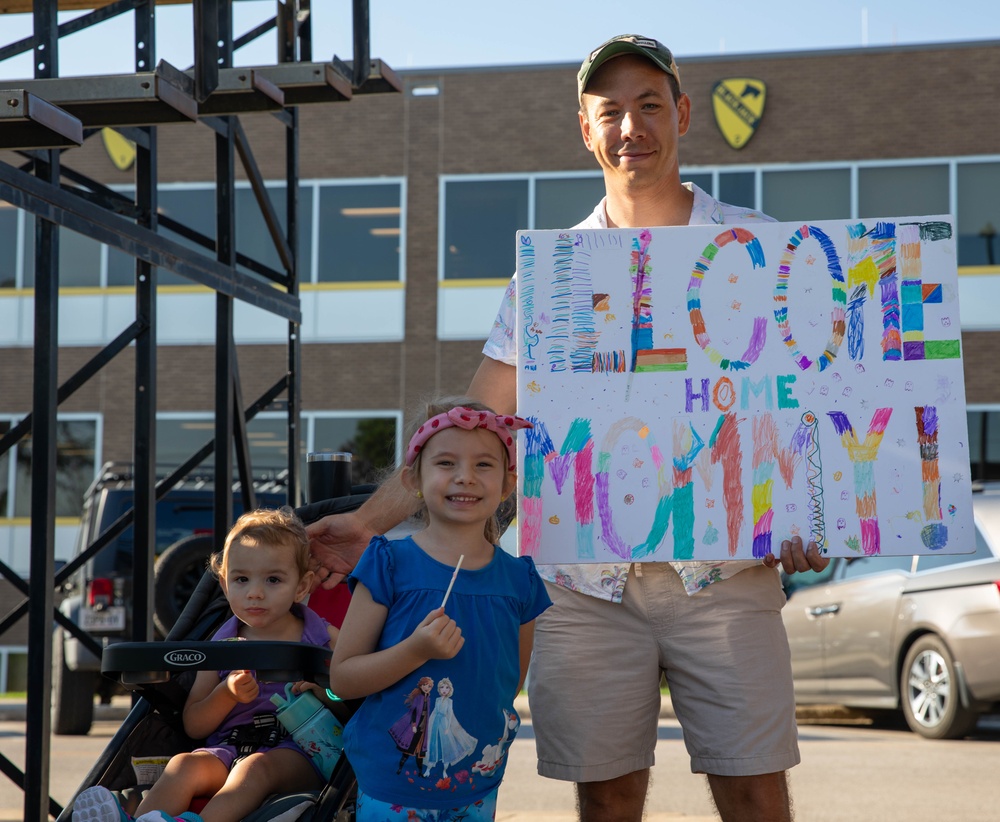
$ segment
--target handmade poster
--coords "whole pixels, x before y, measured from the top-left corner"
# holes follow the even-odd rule
[[[969,449],[961,352],[955,240],[950,216],[889,219],[623,229],[520,232],[517,238],[517,400],[519,412],[535,424],[520,436],[519,551],[545,563],[747,559],[780,552],[781,541],[795,534],[817,542],[828,555],[856,556],[971,552],[974,548]]]

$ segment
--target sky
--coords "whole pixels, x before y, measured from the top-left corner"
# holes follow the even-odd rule
[[[682,66],[685,56],[816,50],[978,40],[1000,40],[1000,13],[995,0],[884,0],[808,2],[785,0],[765,0],[757,5],[733,0],[657,0],[650,2],[615,3],[599,0],[370,0],[371,54],[395,69],[550,63],[579,63],[588,52],[612,35],[635,32],[660,39],[672,49]],[[61,40],[59,74],[63,76],[132,72],[132,20],[129,14]],[[335,54],[345,60],[352,59],[351,0],[312,0],[314,60],[325,60]],[[156,57],[186,69],[193,63],[192,5],[158,6]],[[238,36],[274,14],[276,0],[242,0],[234,4],[234,31]],[[277,61],[274,32],[236,53],[235,65],[267,65]],[[0,46],[31,34],[31,15],[0,15]],[[29,53],[0,63],[0,80],[33,76]],[[60,22],[77,17],[78,12],[60,15]]]

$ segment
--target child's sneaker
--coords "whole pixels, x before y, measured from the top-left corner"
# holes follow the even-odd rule
[[[203,822],[201,816],[196,813],[188,811],[183,813],[178,816],[172,816],[166,812],[156,810],[147,812],[136,818],[133,822]]]
[[[132,822],[132,819],[122,808],[114,794],[103,786],[95,786],[84,790],[75,800],[72,818],[73,822]]]

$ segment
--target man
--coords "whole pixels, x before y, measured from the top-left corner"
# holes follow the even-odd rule
[[[582,822],[641,820],[655,747],[661,671],[666,677],[695,772],[705,772],[723,822],[780,822],[792,819],[785,770],[799,762],[788,646],[779,611],[785,601],[775,567],[780,563],[787,572],[823,569],[828,562],[813,543],[805,551],[799,537],[782,542],[780,559],[707,563],[650,563],[619,566],[539,566],[554,604],[537,622],[529,691],[541,775],[576,782]],[[624,34],[601,45],[584,60],[578,76],[581,136],[603,170],[607,196],[578,228],[625,228],[769,220],[761,213],[720,203],[696,187],[680,184],[678,143],[690,126],[691,101],[681,92],[677,67],[668,48],[650,38]],[[346,544],[395,525],[412,504],[391,484],[347,522],[322,521],[311,527],[315,558],[333,580],[348,571],[353,558],[343,556]],[[514,286],[512,281],[468,394],[504,414],[515,411]]]

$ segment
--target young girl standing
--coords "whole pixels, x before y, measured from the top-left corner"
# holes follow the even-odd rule
[[[205,747],[173,756],[136,811],[137,822],[172,822],[176,817],[189,822],[237,822],[259,806],[270,793],[317,789],[325,782],[311,759],[275,722],[263,727],[261,717],[275,713],[270,696],[284,692],[286,682],[258,682],[250,670],[199,671],[185,703],[182,718],[186,733],[193,739],[207,738]],[[234,614],[213,636],[213,640],[287,641],[334,647],[338,631],[301,604],[309,592],[314,574],[308,569],[309,549],[304,527],[289,507],[279,510],[255,510],[240,517],[228,535],[221,553],[213,555],[211,564]],[[126,822],[131,819],[108,789],[97,785],[81,793],[74,803],[73,822]],[[187,810],[195,797],[212,796],[199,815]],[[325,700],[325,691],[312,683],[296,683],[296,691],[308,688]]]
[[[423,502],[426,528],[400,541],[374,537],[350,578],[354,593],[331,664],[331,688],[342,698],[368,697],[345,729],[345,750],[358,778],[357,822],[472,820],[493,820],[504,761],[485,774],[473,768],[478,759],[510,734],[513,700],[522,685],[530,657],[534,619],[551,603],[529,557],[514,558],[497,546],[496,507],[515,489],[516,431],[531,424],[513,415],[498,415],[478,403],[444,403],[428,408],[427,419],[410,438],[401,479],[406,490]],[[406,714],[407,729],[400,729],[400,709],[420,698],[420,714]]]

